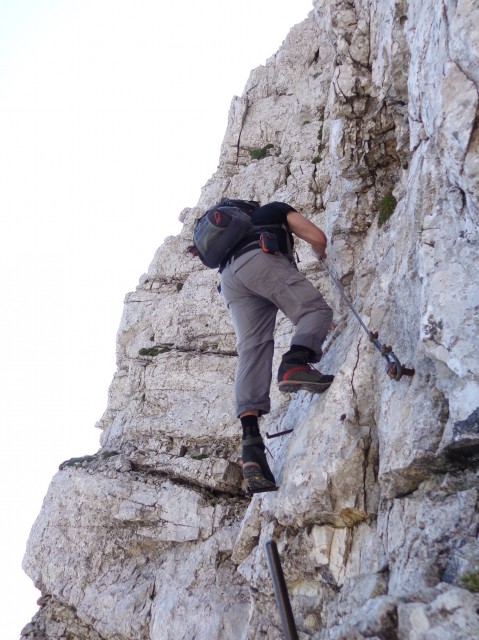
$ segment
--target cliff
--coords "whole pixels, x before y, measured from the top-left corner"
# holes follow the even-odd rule
[[[315,0],[313,13],[291,31],[277,54],[252,72],[242,96],[233,98],[217,171],[204,187],[197,207],[181,211],[182,232],[164,241],[135,291],[127,295],[117,339],[117,370],[110,388],[108,406],[98,425],[103,431],[99,453],[63,463],[53,479],[28,543],[23,567],[42,593],[38,615],[22,631],[23,640],[60,638],[98,640],[280,638],[282,633],[264,550],[266,540],[277,541],[300,637],[324,640],[470,638],[479,636],[479,476],[478,290],[479,154],[479,8],[475,0]],[[234,333],[217,288],[218,276],[185,253],[196,217],[223,196],[288,202],[325,230],[329,239],[329,262],[363,319],[416,375],[396,381],[386,375],[384,361],[306,245],[298,243],[299,268],[320,288],[335,312],[336,327],[329,336],[321,369],[337,377],[326,394],[281,395],[273,388],[273,410],[261,423],[262,433],[293,429],[291,434],[268,441],[279,492],[245,498],[241,486],[239,426],[233,412],[232,389],[236,361]],[[277,323],[275,367],[288,345],[292,327],[283,316]]]

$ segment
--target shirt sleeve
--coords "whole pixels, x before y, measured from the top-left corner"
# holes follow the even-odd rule
[[[287,214],[291,211],[295,211],[295,209],[289,204],[281,202],[272,202],[258,208],[253,212],[252,217],[253,224],[260,226],[262,225],[275,224],[287,224]]]

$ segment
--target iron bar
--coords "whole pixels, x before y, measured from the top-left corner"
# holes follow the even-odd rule
[[[293,432],[294,429],[289,429],[271,434],[267,432],[265,436],[269,439],[279,437],[290,433]]]
[[[275,541],[271,540],[265,543],[266,553],[274,590],[277,607],[279,612],[285,640],[298,640],[298,635],[291,606],[277,547]]]

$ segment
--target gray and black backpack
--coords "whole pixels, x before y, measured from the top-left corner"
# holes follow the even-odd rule
[[[229,256],[236,245],[250,235],[253,236],[257,230],[252,221],[251,215],[261,204],[254,201],[224,199],[206,212],[196,222],[193,234],[193,242],[199,257],[205,266],[212,268],[218,268],[225,259]]]

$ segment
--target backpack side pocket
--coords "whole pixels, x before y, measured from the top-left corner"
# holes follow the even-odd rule
[[[279,255],[279,244],[277,236],[273,233],[268,231],[262,231],[260,234],[260,244],[262,249],[265,253],[269,253],[275,255]]]

